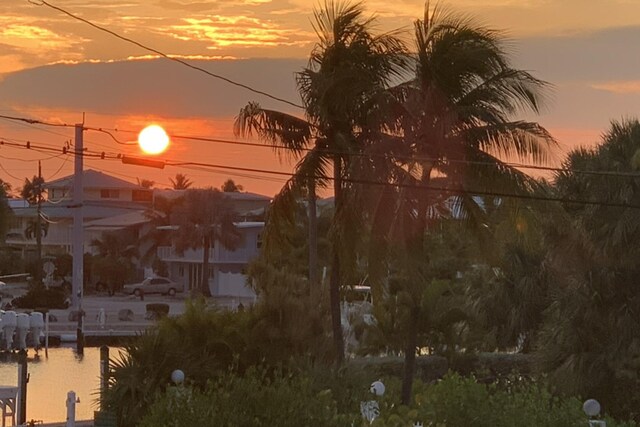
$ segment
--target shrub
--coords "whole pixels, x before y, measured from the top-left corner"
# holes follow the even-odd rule
[[[53,309],[64,309],[68,307],[68,302],[64,290],[60,288],[55,288],[47,289],[43,287],[33,287],[25,294],[12,300],[12,305],[17,308],[28,309],[44,308]]]
[[[582,402],[575,397],[563,398],[552,395],[546,385],[516,378],[505,380],[501,383],[482,384],[472,377],[463,377],[458,374],[450,373],[437,383],[426,386],[420,382],[416,384],[413,404],[409,407],[397,405],[394,399],[395,392],[384,398],[381,408],[382,416],[372,424],[378,427],[405,427],[419,421],[425,425],[455,427],[510,427],[514,426],[525,427],[581,427],[586,425],[586,417],[582,410]],[[606,424],[610,427],[632,426],[636,424],[620,424],[608,419]]]
[[[209,426],[241,427],[262,426],[296,427],[310,425],[321,427],[338,426],[347,426],[360,419],[357,413],[338,414],[337,403],[330,389],[320,390],[315,389],[311,378],[303,374],[292,376],[278,372],[274,374],[263,368],[250,368],[243,377],[230,373],[208,384],[203,391],[189,387],[172,387],[153,404],[148,415],[140,422],[141,427],[168,425],[176,427]]]
[[[165,317],[169,314],[170,307],[168,304],[160,303],[154,303],[150,304],[146,304],[146,317],[153,319],[159,319]]]

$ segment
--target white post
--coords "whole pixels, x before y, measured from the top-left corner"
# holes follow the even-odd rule
[[[50,321],[49,314],[48,310],[45,314],[45,357],[48,357],[49,335],[49,319]]]
[[[69,391],[67,395],[66,405],[67,409],[66,427],[75,427],[75,415],[76,395],[74,391]]]

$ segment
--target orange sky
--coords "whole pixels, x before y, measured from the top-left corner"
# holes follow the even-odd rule
[[[239,108],[254,99],[268,107],[294,111],[287,107],[173,64],[138,59],[149,53],[52,10],[26,1],[1,2],[0,7],[0,114],[19,115],[66,123],[80,122],[85,111],[87,126],[138,131],[149,121],[163,124],[171,134],[233,139],[232,121]],[[537,119],[551,131],[562,144],[556,162],[571,146],[595,143],[611,119],[636,116],[640,101],[640,57],[634,49],[640,40],[640,2],[625,0],[448,0],[446,6],[478,18],[482,23],[505,30],[510,38],[515,63],[554,85],[546,110]],[[217,1],[159,0],[151,2],[132,0],[52,0],[52,3],[124,35],[176,56],[199,60],[193,63],[296,102],[294,73],[303,66],[316,38],[311,23],[314,2],[303,0],[237,0]],[[85,167],[101,170],[134,182],[138,178],[153,179],[160,187],[169,185],[169,178],[181,171],[199,184],[218,186],[230,176],[250,191],[273,195],[283,183],[282,177],[237,172],[171,168],[160,171],[98,160],[87,161]],[[291,171],[291,161],[280,162],[271,150],[176,139],[164,157],[168,159],[194,161],[239,167]],[[67,156],[40,153],[1,146],[0,151],[0,177],[18,188],[24,178],[36,173],[36,159],[42,159],[44,178],[53,179],[72,173],[73,160]],[[380,30],[409,29],[413,20],[421,16],[423,1],[399,0],[392,2],[372,0],[363,2],[370,12],[377,13]],[[16,142],[28,140],[58,147],[73,137],[73,129],[43,128],[0,120],[0,138]],[[135,154],[137,148],[119,145],[106,135],[87,131],[85,146],[92,150]],[[132,134],[117,132],[117,138],[132,139]]]

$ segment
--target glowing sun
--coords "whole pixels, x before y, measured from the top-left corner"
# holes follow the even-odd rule
[[[154,124],[146,127],[138,134],[138,143],[141,149],[144,153],[153,155],[161,153],[168,147],[170,140],[168,135],[162,127]]]

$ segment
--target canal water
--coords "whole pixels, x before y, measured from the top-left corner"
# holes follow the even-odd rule
[[[40,420],[47,423],[52,422],[64,422],[66,418],[66,399],[68,391],[75,391],[80,402],[76,404],[76,420],[84,420],[93,419],[93,411],[98,409],[97,399],[100,382],[100,348],[86,347],[83,355],[76,354],[75,347],[58,347],[49,349],[47,358],[43,349],[37,357],[34,350],[30,349],[28,355],[28,371],[30,376],[27,391],[27,412],[26,420]],[[0,361],[0,385],[17,386],[18,378],[18,366],[16,362]],[[110,354],[112,358],[118,354],[118,349],[110,349]]]

